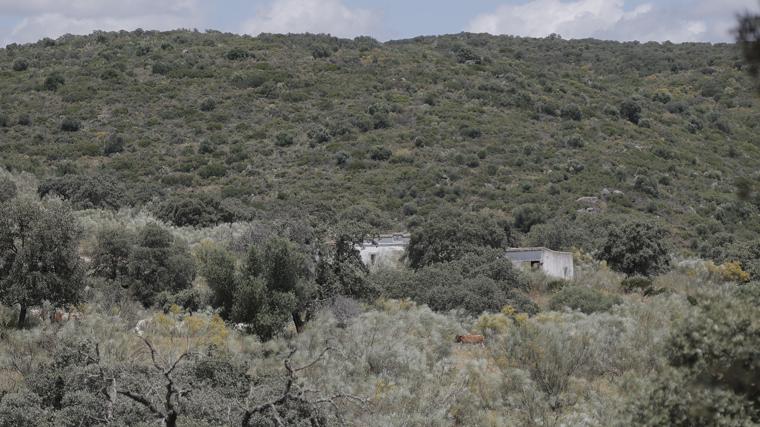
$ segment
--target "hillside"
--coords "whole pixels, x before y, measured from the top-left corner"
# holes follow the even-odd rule
[[[760,323],[760,188],[757,92],[734,45],[613,43],[590,40],[532,39],[465,34],[380,43],[368,38],[349,40],[307,35],[248,37],[217,33],[136,31],[71,37],[0,49],[0,426],[203,425],[278,426],[561,426],[758,425],[760,421]],[[366,266],[358,248],[370,233],[409,230],[403,263]],[[574,251],[563,255],[561,275],[533,253],[519,269],[505,255],[506,247],[533,245]]]
[[[60,193],[81,208],[143,207],[178,225],[202,225],[239,220],[281,218],[309,213],[322,220],[351,219],[370,223],[379,232],[412,227],[432,212],[447,207],[457,211],[489,211],[517,222],[517,229],[527,233],[535,223],[576,224],[592,237],[596,225],[631,217],[649,217],[670,227],[683,251],[708,256],[703,247],[756,238],[760,223],[756,206],[736,200],[735,178],[752,175],[760,166],[759,106],[735,45],[624,43],[590,40],[534,39],[465,34],[378,43],[369,37],[349,40],[307,35],[249,37],[220,33],[136,31],[75,36],[0,49],[0,165],[14,173],[31,172],[41,180],[40,193]]]

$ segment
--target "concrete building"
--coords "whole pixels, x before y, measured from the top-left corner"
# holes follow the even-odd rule
[[[381,235],[374,239],[365,241],[359,248],[360,255],[363,262],[372,270],[382,267],[395,267],[401,265],[403,262],[402,258],[409,243],[409,234],[398,233],[397,234]]]
[[[529,247],[527,248],[511,248],[506,250],[506,257],[512,261],[515,266],[522,267],[528,267],[532,269],[540,269],[549,276],[569,280],[573,278],[574,274],[574,267],[572,254],[568,252],[562,252],[540,247]]]

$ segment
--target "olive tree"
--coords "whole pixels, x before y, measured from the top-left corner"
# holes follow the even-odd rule
[[[24,198],[15,200],[0,206],[0,300],[7,305],[20,305],[18,327],[25,323],[28,308],[47,301],[54,306],[61,306],[78,302],[84,282],[84,273],[78,253],[80,230],[77,221],[68,205],[56,200],[41,202]]]

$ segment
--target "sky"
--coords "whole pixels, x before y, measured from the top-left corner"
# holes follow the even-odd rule
[[[760,12],[760,0],[56,0],[55,0],[0,0],[0,44],[33,42],[45,37],[56,38],[64,34],[88,34],[95,30],[133,30],[137,28],[163,30],[180,28],[211,29],[236,33],[257,35],[263,32],[276,33],[327,33],[340,37],[371,36],[382,41],[428,35],[470,32],[540,37],[555,33],[567,39],[589,37],[620,41],[723,42],[732,40],[731,30],[735,24],[737,14],[748,10]]]

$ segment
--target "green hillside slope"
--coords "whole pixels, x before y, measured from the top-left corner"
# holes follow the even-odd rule
[[[683,248],[709,256],[709,248],[756,237],[760,229],[756,205],[736,201],[734,181],[738,176],[752,176],[760,165],[760,110],[752,82],[746,75],[735,45],[622,43],[591,40],[531,39],[464,34],[379,43],[367,37],[350,40],[305,35],[248,37],[214,32],[145,32],[139,31],[73,36],[0,50],[0,165],[10,171],[29,171],[41,178],[41,192],[63,194],[81,208],[142,206],[179,225],[205,225],[218,222],[308,214],[330,221],[339,218],[365,221],[380,231],[408,228],[442,207],[463,211],[491,210],[494,215],[520,219],[517,227],[527,233],[533,223],[596,224],[631,216],[648,217],[668,225]]]

